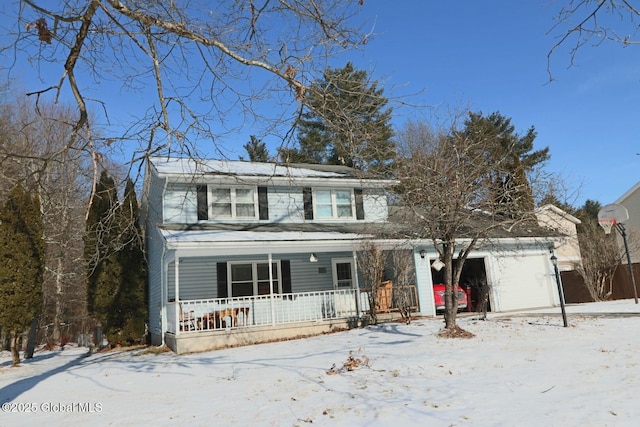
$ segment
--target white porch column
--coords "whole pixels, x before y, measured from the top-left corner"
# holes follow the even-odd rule
[[[361,317],[361,308],[360,293],[358,275],[357,250],[356,252],[355,248],[352,252],[354,267],[354,280],[353,282],[355,290],[356,306],[356,315],[359,320]]]
[[[175,281],[174,285],[175,295],[175,311],[176,330],[175,332],[178,336],[180,332],[180,314],[181,306],[180,308],[179,285],[179,266],[180,258],[176,253],[174,260],[174,271]]]
[[[272,324],[274,327],[276,323],[275,314],[275,307],[274,294],[273,283],[272,260],[272,254],[270,251],[268,254],[268,266],[269,278],[271,302],[271,308]]]

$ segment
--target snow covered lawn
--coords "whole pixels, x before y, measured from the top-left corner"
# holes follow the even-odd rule
[[[70,348],[58,352],[41,351],[17,368],[10,368],[10,353],[0,352],[0,426],[42,425],[267,426],[517,426],[637,426],[640,410],[636,399],[640,392],[640,307],[631,300],[568,306],[569,328],[563,328],[558,309],[490,316],[487,322],[468,317],[460,318],[459,325],[477,336],[471,339],[445,339],[436,337],[442,326],[442,319],[422,319],[408,325],[393,323],[312,338],[179,356],[170,353],[152,354],[135,351],[117,351],[86,356],[86,349]]]

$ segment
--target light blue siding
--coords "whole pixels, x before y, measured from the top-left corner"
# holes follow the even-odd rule
[[[197,221],[197,204],[196,185],[191,183],[169,183],[164,194],[163,215],[164,223],[172,223],[191,224],[201,222],[215,222],[214,220],[206,221]],[[304,205],[302,191],[302,187],[274,186],[276,187],[268,187],[268,197],[269,219],[261,222],[278,223],[300,223],[305,222],[304,215]],[[363,189],[363,205],[366,222],[385,222],[388,217],[387,197],[381,190]],[[236,221],[241,223],[258,222],[258,220],[241,219]],[[353,222],[359,221],[354,217],[344,221]]]
[[[386,195],[378,191],[365,189],[363,192],[363,206],[365,213],[365,220],[368,222],[386,222],[388,219],[388,204]]]
[[[278,223],[297,223],[304,222],[304,205],[302,193],[302,188],[296,187],[268,187],[269,214],[269,222]]]
[[[148,325],[151,336],[152,344],[157,345],[162,344],[162,309],[163,305],[162,296],[162,266],[163,240],[158,231],[157,225],[162,223],[162,191],[164,187],[164,180],[155,178],[151,180],[146,188],[146,194],[143,195],[145,203],[144,215],[142,220],[145,231],[146,253],[148,277],[148,304],[149,312]]]
[[[197,223],[197,206],[196,189],[195,185],[189,184],[184,184],[172,183],[167,186],[164,197],[164,223]]]
[[[267,261],[267,255],[249,255],[222,258],[218,257],[197,257],[180,259],[179,271],[180,277],[180,296],[181,300],[218,298],[217,291],[217,263],[221,262],[256,261]],[[334,253],[318,253],[318,263],[309,263],[309,254],[286,254],[274,257],[273,261],[289,260],[291,273],[292,293],[303,292],[324,291],[333,289],[332,269],[331,258],[351,258],[351,252],[336,252]],[[171,262],[168,269],[167,281],[168,289],[167,300],[175,299],[175,264]]]

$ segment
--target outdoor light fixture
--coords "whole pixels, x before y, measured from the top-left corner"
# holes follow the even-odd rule
[[[435,259],[431,265],[431,266],[434,270],[439,271],[445,266],[445,263],[441,261],[439,257],[436,260]]]
[[[317,263],[318,261],[318,259],[315,253],[311,253],[309,260],[309,262],[313,263]]]
[[[552,247],[550,247],[550,251],[551,255],[550,259],[553,265],[555,274],[555,278],[558,290],[558,294],[560,302],[562,315],[563,319],[563,323],[564,327],[568,326],[567,318],[565,308],[565,304],[563,288],[562,288],[560,276],[558,268],[558,263],[557,258],[554,251]]]
[[[426,252],[423,248],[420,252],[420,257],[423,259],[425,259],[426,255]]]

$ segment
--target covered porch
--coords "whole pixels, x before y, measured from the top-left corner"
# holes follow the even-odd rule
[[[185,300],[178,303],[172,302],[168,304],[167,332],[175,335],[203,331],[225,330],[259,326],[274,326],[282,324],[314,321],[315,322],[342,318],[359,319],[370,311],[369,296],[367,290],[351,289],[266,295],[249,297]],[[378,291],[376,313],[386,313],[399,311],[404,304],[406,308],[416,310],[418,306],[416,285],[411,285],[395,292],[393,288],[384,286]]]
[[[357,289],[347,289],[329,291],[303,292],[281,295],[276,294],[248,297],[185,300],[168,303],[167,329],[165,340],[168,346],[177,353],[184,353],[314,335],[356,327],[367,320],[370,308],[368,292]],[[397,316],[401,304],[407,304],[407,295],[411,311],[418,311],[417,287],[412,285],[396,292],[390,287],[380,287],[376,312],[391,317]]]
[[[209,299],[183,300],[178,303],[172,302],[168,304],[167,332],[175,335],[206,331],[228,330],[242,328],[264,326],[274,326],[282,324],[304,322],[315,322],[332,319],[345,318],[359,319],[361,315],[360,307],[367,302],[366,294],[360,294],[356,288],[340,290],[262,295],[247,297],[236,297]],[[368,310],[368,303],[363,309]]]
[[[332,233],[301,233],[295,236],[265,232],[243,235],[206,231],[185,233],[165,232],[166,244],[162,276],[163,286],[161,317],[163,342],[178,353],[190,352],[326,333],[334,330],[351,328],[368,321],[369,307],[368,291],[360,286],[362,279],[357,267],[357,251],[364,236]],[[402,304],[417,312],[419,306],[417,287],[413,285],[401,289],[383,285],[378,292],[376,312],[392,317]]]

